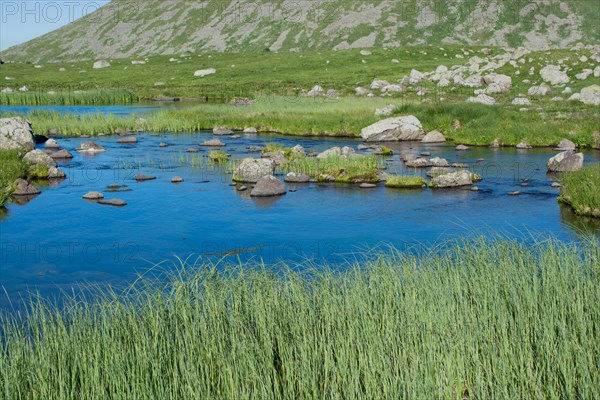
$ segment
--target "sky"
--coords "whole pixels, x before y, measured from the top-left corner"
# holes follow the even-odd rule
[[[0,0],[0,51],[55,30],[73,21],[91,13],[110,2],[109,0]]]

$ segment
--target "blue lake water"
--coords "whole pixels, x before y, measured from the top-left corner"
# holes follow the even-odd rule
[[[0,221],[1,245],[0,283],[13,299],[31,289],[44,293],[66,290],[81,282],[105,282],[124,285],[160,261],[177,262],[175,257],[228,262],[251,259],[271,264],[283,260],[297,262],[308,260],[335,263],[358,256],[366,249],[390,245],[407,250],[419,244],[436,244],[452,238],[499,234],[528,242],[548,233],[563,240],[575,240],[600,233],[599,223],[574,216],[570,210],[557,204],[559,190],[551,187],[554,177],[547,176],[545,164],[554,153],[549,149],[530,150],[474,148],[465,152],[457,152],[454,147],[413,143],[389,144],[397,153],[385,159],[389,172],[416,173],[405,169],[399,155],[402,150],[425,151],[453,162],[469,163],[472,170],[485,178],[477,185],[482,191],[456,190],[400,190],[381,187],[365,190],[352,185],[326,184],[286,185],[295,191],[278,198],[256,200],[230,186],[231,176],[226,169],[208,165],[205,156],[211,150],[196,146],[213,136],[208,132],[192,134],[139,135],[136,145],[117,144],[116,137],[94,138],[108,150],[91,157],[73,151],[87,138],[58,139],[60,145],[74,153],[75,159],[59,165],[69,176],[64,181],[42,188],[42,194],[25,204],[9,204]],[[234,160],[258,154],[248,154],[246,146],[277,142],[289,147],[299,143],[307,149],[322,151],[333,146],[357,146],[360,141],[345,139],[302,138],[261,135],[221,139]],[[121,198],[129,204],[121,209],[82,200],[82,196],[91,191],[103,191],[106,198]],[[155,175],[156,181],[135,182],[135,173]],[[585,151],[586,162],[599,161],[600,151]],[[110,184],[128,185],[116,193],[106,192]],[[169,181],[177,174],[186,181],[176,186]],[[188,147],[198,147],[199,153],[185,153]],[[512,191],[522,191],[520,196],[508,196]],[[0,305],[7,305],[7,296],[3,295]],[[169,143],[170,147],[160,148],[159,142]],[[226,256],[228,251],[237,251],[235,256]]]
[[[127,105],[101,105],[69,106],[55,105],[31,106],[27,105],[19,106],[12,106],[0,105],[0,113],[11,113],[26,114],[32,111],[40,110],[45,111],[53,111],[61,113],[82,114],[95,114],[100,113],[108,115],[113,114],[119,117],[128,117],[132,115],[138,115],[163,109],[169,109],[181,107],[189,107],[190,102],[150,102],[148,103],[142,103]]]

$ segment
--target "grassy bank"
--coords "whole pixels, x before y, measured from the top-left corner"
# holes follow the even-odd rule
[[[0,150],[0,208],[9,200],[10,195],[14,190],[13,184],[16,179],[24,177],[27,175],[27,165],[22,160],[22,155],[16,150]]]
[[[479,242],[456,246],[452,245],[415,256],[391,255],[338,272],[326,271],[303,274],[284,269],[274,272],[242,266],[223,272],[207,266],[195,266],[172,276],[167,285],[140,282],[124,296],[107,295],[98,303],[75,300],[61,312],[54,306],[36,301],[22,318],[4,315],[0,321],[3,351],[0,357],[0,393],[11,399],[47,398],[64,399],[95,398],[268,398],[296,399],[317,398],[502,398],[591,399],[600,397],[600,381],[598,326],[600,319],[600,245],[595,241],[577,246],[548,241],[529,247],[510,242]]]
[[[225,126],[238,130],[253,126],[261,131],[310,136],[339,136],[360,137],[361,129],[379,120],[374,114],[375,110],[390,104],[397,105],[396,115],[414,115],[420,119],[426,131],[441,130],[449,140],[470,145],[488,145],[497,137],[502,145],[513,146],[525,139],[532,146],[553,146],[566,136],[581,146],[591,146],[599,115],[598,107],[550,103],[543,111],[520,112],[517,106],[489,106],[477,104],[457,103],[452,104],[411,102],[400,99],[374,99],[344,98],[337,100],[274,97],[260,99],[248,106],[234,106],[226,104],[206,104],[160,111],[144,115],[142,120],[135,116],[124,118],[101,114],[83,115],[62,114],[45,111],[32,111],[28,116],[38,134],[57,129],[60,135],[68,136],[110,134],[118,130],[144,130],[154,132],[176,132],[210,130],[216,126]],[[460,121],[460,128],[455,127],[455,120]],[[13,115],[5,112],[1,116]]]
[[[131,65],[132,59],[110,59],[111,67],[92,70],[93,61],[73,63],[49,63],[37,68],[33,64],[19,63],[8,63],[0,66],[0,77],[13,79],[0,81],[0,89],[9,87],[16,91],[23,86],[40,93],[55,92],[93,91],[117,89],[129,91],[144,99],[150,99],[161,96],[218,99],[229,99],[243,97],[255,98],[266,95],[296,95],[303,90],[307,91],[318,84],[326,90],[333,88],[343,95],[353,94],[356,86],[369,87],[374,78],[395,82],[415,69],[422,72],[434,71],[440,64],[449,67],[466,64],[472,56],[487,57],[479,46],[446,45],[441,46],[408,46],[382,49],[374,48],[368,56],[360,55],[360,49],[333,51],[234,53],[214,53],[192,54],[182,57],[175,55],[176,61],[170,63],[171,56],[149,57],[144,65]],[[580,56],[590,57],[590,51],[551,50],[530,53],[524,59],[525,63],[514,66],[507,64],[497,70],[514,78],[515,90],[510,101],[520,92],[526,93],[529,87],[539,80],[538,72],[543,66],[563,60],[564,65],[569,67],[570,87],[577,92],[583,87],[600,82],[600,78],[592,77],[584,81],[576,79],[575,75],[587,68],[595,68],[592,64],[578,61]],[[215,74],[203,77],[194,77],[194,71],[207,68],[217,69]],[[487,47],[490,51],[490,57],[505,54],[505,50],[498,47]],[[463,102],[473,91],[469,90],[460,98]],[[536,72],[532,77],[527,73],[532,66]],[[5,104],[6,97],[0,97],[0,104]],[[532,80],[531,84],[521,83],[526,79]],[[446,93],[450,88],[442,88]],[[19,95],[14,93],[5,96]]]
[[[593,216],[600,218],[600,163],[593,163],[577,171],[563,174],[561,181],[562,186],[559,201],[569,204],[574,210],[576,214],[581,215]]]

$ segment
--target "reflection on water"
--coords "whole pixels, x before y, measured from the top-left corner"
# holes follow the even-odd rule
[[[582,236],[586,236],[592,234],[600,235],[600,218],[596,218],[577,215],[570,206],[560,203],[559,204],[561,217],[565,225],[568,225],[571,230]]]

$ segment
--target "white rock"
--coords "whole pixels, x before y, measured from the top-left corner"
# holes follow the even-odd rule
[[[513,105],[520,105],[524,106],[527,105],[531,105],[531,103],[529,99],[527,98],[515,98],[512,102]]]
[[[412,116],[406,116],[384,119],[361,130],[361,134],[362,138],[368,141],[388,141],[411,140],[421,140],[425,135],[421,122],[416,117],[411,115]]]
[[[528,95],[533,96],[545,96],[549,94],[551,94],[551,89],[545,84],[543,84],[539,86],[532,86],[528,91]]]
[[[421,72],[414,69],[412,69],[409,76],[410,81],[409,79],[410,84],[416,84],[420,82],[426,78],[425,74],[424,74]]]
[[[104,60],[99,60],[94,63],[92,68],[95,69],[100,69],[110,67],[111,65],[108,61]]]
[[[468,103],[478,103],[488,105],[494,105],[497,101],[493,98],[484,94],[481,94],[476,97],[469,97],[467,100]]]
[[[592,105],[600,105],[600,85],[592,85],[581,90],[580,96],[580,101],[585,104]]]
[[[570,80],[567,74],[561,70],[559,66],[552,65],[548,65],[540,70],[540,74],[542,78],[545,82],[549,82],[552,85],[557,85],[562,84],[569,83]]]
[[[199,77],[203,77],[214,74],[218,71],[217,70],[213,68],[208,68],[210,69],[204,69],[195,71],[194,76]]]

